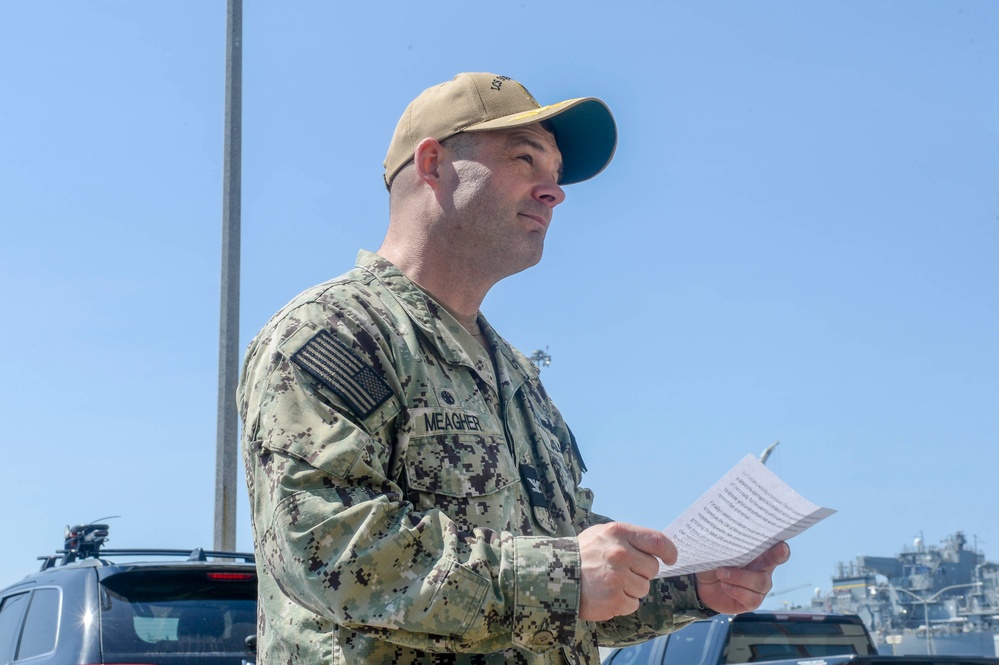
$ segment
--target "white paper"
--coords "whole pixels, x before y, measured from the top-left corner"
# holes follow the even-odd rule
[[[836,511],[815,505],[796,492],[752,455],[747,455],[679,517],[664,530],[679,551],[676,565],[668,566],[661,562],[658,577],[672,576],[716,569],[720,567],[743,567],[776,543],[797,535]]]

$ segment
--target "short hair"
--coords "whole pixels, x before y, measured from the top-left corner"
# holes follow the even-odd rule
[[[478,137],[474,137],[472,133],[459,132],[443,140],[440,144],[453,152],[459,158],[467,158],[474,150]]]
[[[468,159],[474,152],[478,142],[477,134],[481,132],[459,132],[441,140],[441,145],[448,149],[459,159]],[[557,136],[551,122],[546,120],[539,124],[542,128],[552,134],[557,144]],[[413,161],[411,160],[401,168],[399,172],[413,165]],[[397,178],[393,178],[393,185]],[[391,184],[388,191],[392,191]]]
[[[459,132],[441,141],[441,144],[453,152],[460,158],[466,158],[474,149],[477,139],[476,135],[480,132]],[[540,123],[541,127],[548,132],[557,140],[552,122],[546,120]]]

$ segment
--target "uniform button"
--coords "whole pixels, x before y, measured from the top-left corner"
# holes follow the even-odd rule
[[[536,646],[551,646],[554,642],[555,636],[551,631],[545,630],[536,632],[533,639]]]

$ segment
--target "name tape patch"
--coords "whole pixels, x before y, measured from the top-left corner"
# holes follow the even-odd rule
[[[434,407],[410,409],[413,420],[413,435],[418,436],[471,434],[489,437],[502,437],[502,429],[492,414],[461,409]]]

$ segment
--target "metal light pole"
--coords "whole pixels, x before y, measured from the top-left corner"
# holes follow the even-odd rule
[[[214,549],[234,552],[236,537],[236,492],[238,437],[236,394],[238,370],[240,231],[241,174],[241,104],[242,0],[228,0],[226,57],[223,204],[220,337],[219,342],[219,380],[217,426]]]
[[[930,596],[925,598],[915,593],[903,588],[891,586],[891,588],[897,591],[901,591],[913,597],[919,602],[923,604],[925,628],[927,633],[927,655],[934,655],[934,651],[932,637],[932,631],[930,625],[928,614],[928,604],[933,601],[945,592],[953,589],[977,586],[981,586],[982,582],[974,582],[947,586],[939,590]]]

